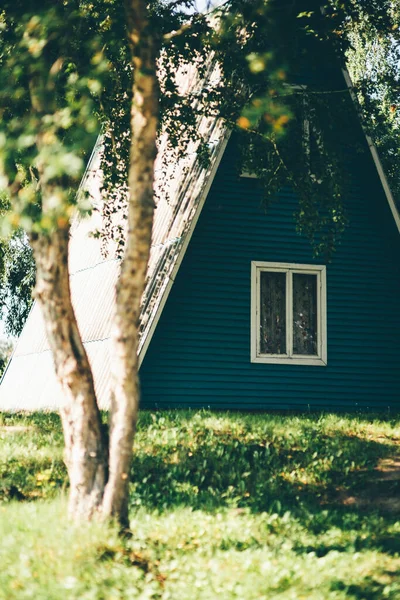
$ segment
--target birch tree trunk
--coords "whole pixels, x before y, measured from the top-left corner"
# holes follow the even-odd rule
[[[131,115],[132,140],[129,171],[129,191],[128,228],[124,258],[116,293],[116,313],[113,331],[113,369],[109,455],[109,478],[106,486],[102,508],[104,517],[115,516],[123,526],[128,526],[128,487],[133,443],[139,403],[138,356],[138,326],[141,297],[144,289],[146,273],[150,250],[154,208],[153,188],[159,108],[158,103],[159,93],[156,66],[158,51],[158,42],[151,28],[147,13],[147,2],[143,0],[126,0],[125,4],[134,71],[133,96]]]
[[[68,261],[69,224],[62,225],[52,233],[35,234],[31,239],[37,268],[36,296],[42,308],[48,339],[53,355],[57,377],[62,387],[65,401],[61,414],[65,440],[65,459],[70,481],[69,515],[75,519],[82,517],[89,518],[100,512],[104,518],[115,517],[123,527],[128,527],[128,508],[129,476],[139,399],[138,364],[138,324],[141,298],[144,288],[150,249],[154,208],[153,191],[159,96],[156,63],[159,48],[148,18],[146,0],[126,0],[125,4],[134,75],[131,121],[132,141],[129,174],[129,187],[130,191],[126,245],[116,296],[116,311],[113,336],[112,384],[109,447],[105,444],[90,365],[79,332],[71,300]],[[34,80],[30,89],[33,109],[42,115],[46,113],[42,100],[49,85],[47,81]],[[46,181],[45,170],[38,165],[43,212],[50,208],[48,200],[52,195],[52,182]],[[44,137],[39,134],[37,141],[39,150],[45,144]]]
[[[65,440],[65,459],[70,481],[69,515],[75,519],[91,517],[98,508],[102,500],[106,478],[106,450],[102,434],[101,419],[96,399],[92,375],[86,352],[81,340],[71,300],[68,263],[69,224],[48,235],[40,234],[31,239],[37,268],[37,280],[35,294],[42,308],[48,339],[53,355],[57,377],[63,390],[66,405],[60,410]],[[46,200],[43,194],[44,205]]]

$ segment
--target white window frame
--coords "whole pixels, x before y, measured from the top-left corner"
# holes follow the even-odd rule
[[[326,266],[320,265],[251,261],[251,362],[256,363],[310,365],[327,366],[327,317],[326,294]],[[286,273],[286,344],[287,354],[263,354],[259,353],[260,319],[260,275],[262,271]],[[317,275],[317,341],[318,355],[299,355],[293,354],[293,312],[292,308],[293,302],[293,273]]]

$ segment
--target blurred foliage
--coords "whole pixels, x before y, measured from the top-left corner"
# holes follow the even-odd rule
[[[32,296],[32,291],[35,281],[35,266],[32,251],[25,233],[21,228],[15,230],[11,236],[0,240],[0,312],[4,327],[5,333],[11,336],[17,336],[21,331],[33,301]],[[8,198],[3,194],[0,198],[0,218],[5,216],[10,207]],[[4,362],[1,371],[6,366]]]
[[[107,62],[104,56],[98,15],[92,16],[92,3],[73,0],[55,3],[48,1],[37,3],[21,0],[1,2],[0,13],[0,150],[1,228],[2,233],[0,275],[1,283],[0,306],[7,334],[19,335],[32,303],[31,293],[35,280],[35,268],[28,237],[48,233],[57,227],[64,227],[75,210],[85,214],[91,210],[90,199],[84,194],[76,194],[88,158],[99,131],[98,109],[101,91],[106,87]]]
[[[400,145],[400,46],[398,38],[398,31],[400,24],[400,2],[396,0],[391,3],[393,18],[392,31],[385,35],[366,35],[365,28],[362,22],[357,24],[352,30],[349,35],[351,46],[347,52],[347,62],[353,81],[358,98],[360,111],[366,131],[373,139],[377,147],[397,205],[400,206],[400,179],[399,175]]]
[[[18,336],[22,330],[24,324],[27,317],[33,301],[32,296],[32,292],[35,282],[35,266],[32,251],[25,233],[21,230],[17,230],[5,246],[4,251],[4,256],[3,275],[0,290],[0,307],[6,333],[11,336]]]
[[[48,232],[68,221],[75,206],[84,212],[90,209],[90,204],[85,196],[76,193],[86,162],[88,153],[92,150],[99,128],[96,113],[100,94],[106,84],[107,62],[104,56],[98,21],[93,17],[91,3],[77,0],[68,0],[56,3],[45,0],[36,5],[29,1],[18,0],[1,2],[0,22],[0,186],[9,198],[11,209],[8,219],[1,219],[11,230],[21,227],[31,235]]]
[[[212,600],[218,595],[225,599],[291,598],[396,600],[399,596],[400,548],[400,527],[397,512],[384,509],[377,502],[363,507],[344,503],[341,498],[363,497],[380,461],[398,456],[400,425],[398,417],[389,415],[255,414],[176,411],[142,412],[139,420],[130,492],[132,538],[123,542],[112,529],[96,523],[73,526],[60,517],[65,507],[51,500],[66,486],[66,473],[62,458],[62,432],[57,414],[0,415],[0,523],[1,549],[0,598],[42,597],[47,599],[154,598],[169,600]],[[398,508],[398,478],[379,480],[379,494],[391,499]]]
[[[10,357],[13,349],[13,343],[11,340],[2,338],[4,339],[0,339],[0,376],[2,375]]]

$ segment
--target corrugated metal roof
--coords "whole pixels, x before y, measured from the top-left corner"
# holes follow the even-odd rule
[[[1,385],[1,411],[57,409],[62,406],[63,398],[61,389],[55,375],[52,354],[50,350],[40,352],[16,356],[11,361]],[[106,410],[109,406],[110,354],[110,339],[89,342],[85,344],[88,355],[95,377],[95,387],[100,407]]]
[[[198,122],[198,130],[210,149],[210,161],[206,168],[196,153],[198,143],[190,142],[185,155],[178,160],[173,150],[169,147],[167,135],[161,136],[155,168],[156,174],[156,207],[147,277],[140,318],[140,349],[142,349],[150,333],[155,316],[165,294],[171,274],[175,267],[197,209],[205,194],[215,166],[222,154],[227,133],[225,125],[220,118],[200,116]],[[72,298],[81,334],[92,366],[99,403],[102,408],[107,408],[109,403],[110,355],[110,331],[115,302],[115,286],[119,271],[119,261],[115,259],[105,259],[101,251],[101,242],[92,236],[92,232],[101,227],[101,211],[94,211],[89,219],[76,219],[72,225],[69,258]],[[56,380],[52,359],[39,306],[36,302],[31,311],[0,386],[0,410],[19,410],[54,409],[62,404],[61,390]],[[95,148],[82,183],[82,189],[89,191],[95,205],[101,205],[101,173],[100,168],[101,142]],[[195,67],[191,67],[181,74],[180,88],[193,94],[205,84],[205,80],[200,80]],[[219,78],[218,68],[210,62],[206,82],[209,86]]]

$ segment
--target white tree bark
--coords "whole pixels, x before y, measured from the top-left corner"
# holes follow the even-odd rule
[[[42,308],[48,339],[53,355],[57,377],[62,387],[66,406],[60,410],[65,440],[65,459],[70,481],[69,514],[73,519],[90,518],[97,511],[102,499],[106,480],[106,448],[103,439],[100,414],[98,409],[91,370],[86,352],[81,340],[71,300],[68,264],[69,225],[48,235],[43,234],[33,237],[32,242],[37,269],[37,280],[35,294]]]
[[[65,442],[65,458],[70,481],[69,515],[73,518],[89,518],[100,513],[103,518],[116,518],[124,528],[128,526],[128,506],[129,478],[139,400],[138,363],[137,351],[140,302],[144,287],[151,242],[154,205],[153,194],[154,166],[158,120],[158,102],[159,94],[156,67],[158,44],[149,24],[146,0],[127,0],[125,5],[134,71],[133,98],[131,117],[132,142],[129,173],[129,186],[130,192],[126,246],[116,297],[116,311],[113,335],[111,416],[109,449],[105,443],[90,365],[79,332],[71,300],[68,263],[69,224],[62,225],[52,233],[31,236],[37,268],[36,296],[42,307],[49,343],[53,354],[56,372],[64,393],[65,404],[61,411]],[[47,198],[51,197],[51,184],[43,176],[40,181],[43,210],[46,214]],[[42,114],[46,109],[36,100],[35,87],[31,84],[32,109]],[[39,133],[37,142],[39,149],[45,142]]]
[[[109,477],[106,487],[102,507],[103,515],[117,517],[125,527],[128,523],[128,488],[134,435],[139,403],[138,359],[137,355],[138,341],[138,325],[141,297],[143,293],[150,250],[154,208],[153,189],[159,107],[158,103],[159,93],[156,66],[158,43],[150,26],[147,13],[147,4],[145,0],[126,0],[125,4],[134,71],[133,98],[131,117],[132,140],[129,173],[129,191],[128,228],[125,252],[116,294],[116,313],[113,331],[113,346],[111,416],[109,452]]]

